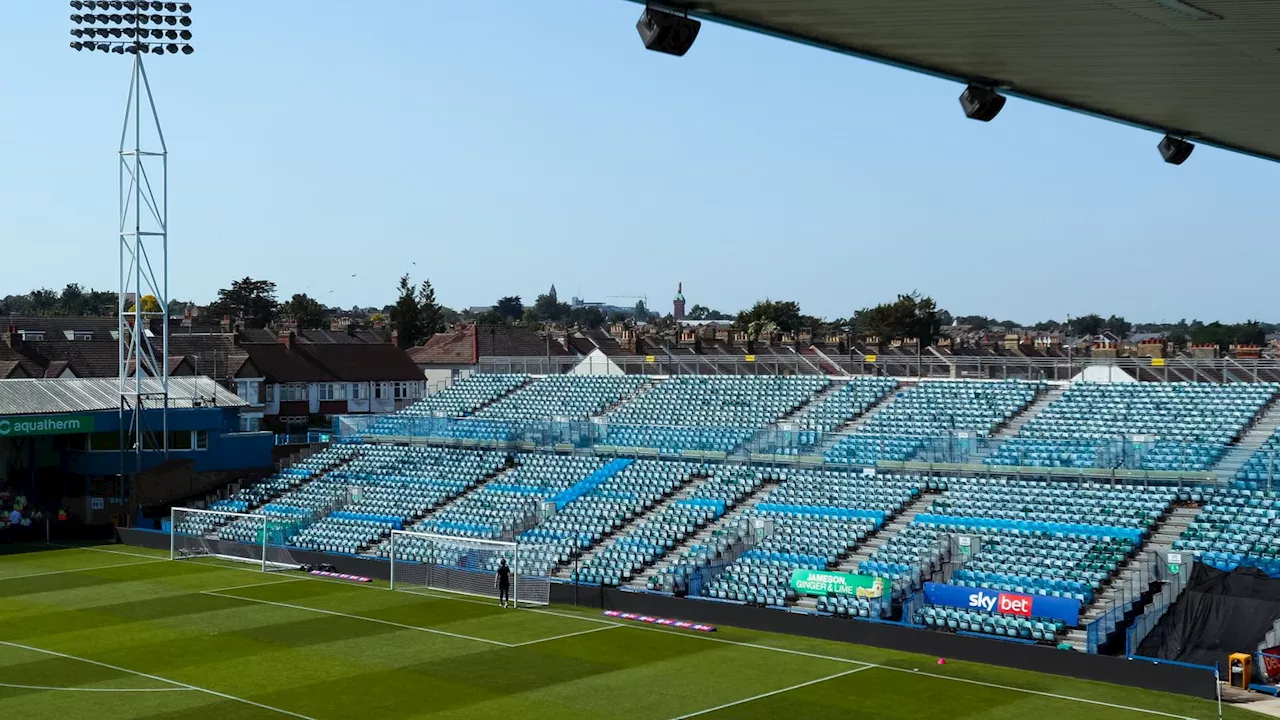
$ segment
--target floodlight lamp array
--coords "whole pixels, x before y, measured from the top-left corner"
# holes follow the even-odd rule
[[[71,0],[70,5],[75,12],[70,17],[75,26],[70,32],[75,39],[70,44],[72,50],[121,54],[182,54],[189,55],[193,53],[191,23],[191,3],[138,0]]]

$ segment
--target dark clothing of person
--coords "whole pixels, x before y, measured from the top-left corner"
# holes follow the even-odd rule
[[[509,601],[510,587],[510,570],[508,566],[502,565],[497,569],[497,576],[499,595],[500,600],[504,605]]]

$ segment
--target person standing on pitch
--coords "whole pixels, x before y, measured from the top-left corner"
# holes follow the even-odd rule
[[[501,559],[495,576],[495,585],[499,591],[499,596],[502,608],[506,608],[508,604],[510,589],[510,577],[511,573],[505,558]]]

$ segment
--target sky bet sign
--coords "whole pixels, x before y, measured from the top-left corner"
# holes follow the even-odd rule
[[[963,587],[938,583],[924,583],[925,601],[932,605],[1032,618],[1060,620],[1071,626],[1078,625],[1080,605],[1079,601],[1073,599],[1005,592],[982,588]]]

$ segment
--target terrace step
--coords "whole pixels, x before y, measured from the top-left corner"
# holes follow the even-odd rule
[[[449,506],[464,499],[473,493],[479,490],[495,479],[503,477],[509,472],[519,467],[518,463],[514,468],[504,468],[481,479],[472,486],[451,497],[446,498],[434,507],[404,523],[406,531],[424,532],[423,525],[437,514]],[[369,545],[361,554],[364,555],[377,556],[381,547],[389,542],[389,537]]]
[[[737,520],[746,510],[754,506],[771,490],[780,485],[779,481],[765,481],[755,490],[714,522],[710,523],[665,554],[662,558],[643,573],[632,579],[627,585],[631,587],[645,587],[649,578],[660,573],[684,555],[694,546],[702,544],[718,530]]]
[[[1253,454],[1263,446],[1280,425],[1280,403],[1275,397],[1262,411],[1253,425],[1246,431],[1237,444],[1231,445],[1214,469],[1219,482],[1229,482],[1235,479],[1236,474]]]
[[[691,496],[694,491],[708,480],[708,476],[691,475],[686,478],[686,482],[674,491],[638,513],[626,523],[578,556],[557,566],[551,573],[552,577],[570,577],[575,566],[585,565],[598,553],[615,543],[620,538],[631,533],[635,529],[677,501]]]
[[[860,563],[869,559],[877,551],[889,543],[892,538],[913,521],[916,516],[926,511],[940,492],[924,490],[889,521],[876,531],[872,533],[847,556],[840,560],[836,570],[849,573],[857,573]]]

